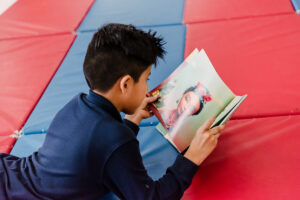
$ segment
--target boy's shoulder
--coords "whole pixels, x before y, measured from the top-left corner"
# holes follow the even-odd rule
[[[117,114],[115,113],[112,115],[109,111],[90,104],[84,101],[85,93],[80,93],[79,95],[75,96],[72,100],[78,103],[79,109],[83,110],[81,113],[80,111],[81,117],[77,118],[82,122],[89,126],[92,133],[92,138],[95,140],[100,140],[105,141],[106,144],[111,144],[122,143],[129,140],[136,139],[136,135],[123,121],[119,113],[118,112],[119,117],[113,116]]]
[[[136,135],[131,128],[128,127],[125,123],[118,121],[114,119],[109,116],[104,116],[103,118],[96,123],[93,133],[95,137],[104,140],[108,143],[112,144],[121,143],[131,140],[136,140]]]
[[[56,115],[52,123],[54,125],[64,124],[63,128],[66,127],[79,130],[78,132],[84,131],[86,135],[90,135],[93,138],[102,137],[102,139],[106,139],[107,141],[112,140],[115,138],[121,139],[126,138],[135,138],[135,135],[131,129],[124,123],[120,116],[117,118],[112,116],[110,112],[106,110],[93,105],[85,101],[83,96],[87,95],[83,93],[79,93],[70,100]]]

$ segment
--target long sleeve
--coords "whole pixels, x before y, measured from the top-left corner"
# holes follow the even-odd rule
[[[121,146],[117,149],[113,153],[105,165],[104,176],[104,184],[108,189],[116,194],[120,199],[168,199],[173,200],[180,199],[184,192],[189,186],[191,183],[192,179],[198,168],[194,163],[179,154],[173,165],[167,169],[166,173],[163,177],[156,181],[154,181],[149,177],[145,168],[142,162],[142,158],[139,149],[139,144],[137,140],[131,140],[131,141]]]
[[[125,119],[123,119],[123,123],[132,130],[135,134],[136,136],[138,134],[139,130],[139,126],[138,126],[134,123],[129,120]]]

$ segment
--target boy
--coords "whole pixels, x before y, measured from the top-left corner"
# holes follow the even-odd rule
[[[5,154],[0,154],[0,199],[98,199],[110,191],[114,192],[120,199],[179,199],[190,184],[193,176],[201,163],[211,152],[215,148],[220,132],[224,127],[209,128],[214,119],[209,120],[198,131],[189,149],[184,156],[179,155],[173,165],[169,167],[165,175],[157,181],[153,181],[148,175],[143,165],[136,136],[139,130],[138,126],[142,119],[152,115],[147,109],[147,104],[155,101],[158,97],[144,98],[148,90],[147,79],[150,74],[152,64],[156,63],[158,57],[163,57],[162,39],[157,37],[150,32],[146,33],[130,25],[114,24],[108,24],[95,33],[87,51],[84,63],[84,74],[90,89],[89,94],[82,93],[76,96],[57,113],[48,130],[43,146],[29,157],[21,158]],[[123,121],[120,116],[120,111],[128,114]]]

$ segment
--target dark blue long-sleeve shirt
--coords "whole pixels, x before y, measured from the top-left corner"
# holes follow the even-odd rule
[[[181,155],[179,155],[173,165],[167,169],[166,175],[154,182],[148,175],[144,167],[139,149],[139,141],[135,138],[140,128],[128,120],[122,120],[120,114],[110,101],[90,90],[88,95],[82,93],[76,96],[57,113],[49,128],[43,145],[38,151],[27,157],[21,158],[6,154],[0,154],[0,199],[20,199],[24,200],[45,199],[98,199],[109,192],[113,192],[122,199],[179,199],[190,184],[193,177],[199,167]]]

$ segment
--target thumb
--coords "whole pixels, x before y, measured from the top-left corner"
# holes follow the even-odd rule
[[[152,103],[158,99],[159,95],[154,95],[156,96],[146,97],[146,103],[149,104],[147,103]]]
[[[204,132],[210,129],[211,126],[216,119],[216,117],[214,116],[212,117],[205,121],[205,122],[199,129],[199,131]]]
[[[140,107],[144,109],[145,107],[146,109],[146,106],[150,103],[154,102],[156,99],[157,101],[158,95],[155,96],[147,97],[145,97],[140,106]]]

